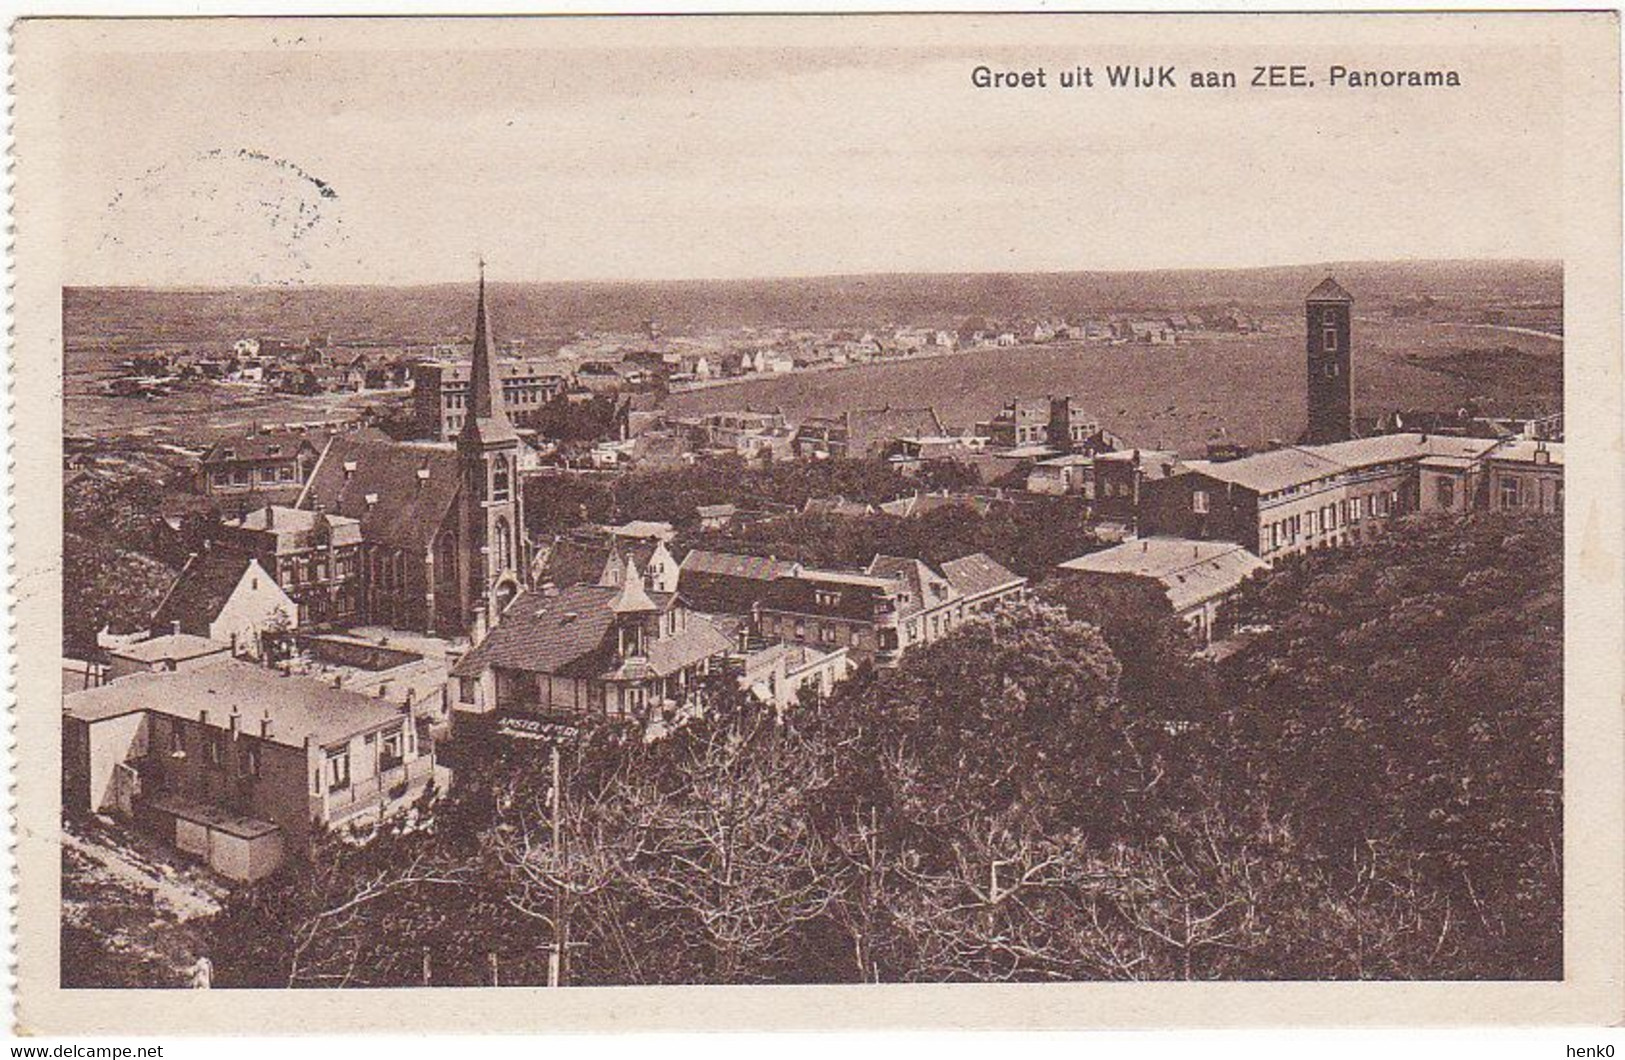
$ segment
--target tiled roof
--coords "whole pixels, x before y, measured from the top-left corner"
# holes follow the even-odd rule
[[[133,675],[97,688],[69,694],[63,700],[63,713],[89,723],[146,709],[195,722],[207,710],[209,725],[225,731],[233,706],[239,710],[241,732],[258,737],[262,717],[270,716],[272,741],[299,748],[307,736],[316,744],[332,743],[405,717],[394,705],[307,677],[281,675],[275,671],[238,661],[224,661],[184,671]]]
[[[999,564],[983,553],[976,553],[940,564],[942,572],[958,592],[967,597],[975,597],[1003,587],[1026,582],[1023,578]]]
[[[456,676],[473,676],[492,666],[544,673],[557,673],[599,647],[612,627],[614,616],[608,605],[620,591],[616,588],[593,585],[579,585],[563,588],[552,594],[528,590],[513,601],[484,641],[464,656],[451,671]]]
[[[1481,457],[1496,445],[1495,440],[1411,433],[1382,435],[1314,446],[1292,446],[1231,461],[1205,463],[1199,467],[1200,472],[1212,478],[1236,484],[1259,493],[1270,493],[1293,486],[1299,486],[1336,473],[1373,465],[1427,457],[1460,457],[1474,459]]]
[[[257,462],[294,456],[302,447],[308,447],[313,453],[317,447],[308,436],[300,433],[275,431],[249,433],[219,440],[201,457],[204,465],[240,461]]]
[[[609,637],[615,616],[611,606],[621,591],[613,587],[578,584],[550,595],[536,590],[524,593],[513,602],[484,641],[462,658],[452,670],[454,677],[474,676],[491,667],[549,674],[598,678],[612,675],[625,678],[636,676],[623,668],[612,672],[614,661]],[[644,673],[662,677],[731,648],[732,641],[701,615],[690,613],[684,616],[684,628],[675,634],[654,638],[650,643]],[[651,593],[647,595],[655,609],[665,611],[675,604],[671,594]]]
[[[927,608],[941,605],[955,596],[954,586],[944,577],[919,560],[910,558],[876,555],[867,569],[868,574],[892,579],[900,584],[907,596],[899,609],[899,617],[906,617]]]
[[[794,574],[798,569],[796,564],[775,558],[725,553],[696,549],[688,552],[679,567],[684,574],[692,573],[713,574],[760,580],[769,580]]]
[[[1305,301],[1314,302],[1330,302],[1353,303],[1353,297],[1329,276],[1310,291]]]
[[[332,437],[300,497],[298,507],[334,513],[360,520],[364,540],[422,554],[430,545],[448,517],[460,485],[459,461],[455,452],[445,449],[400,444],[377,436],[348,434]],[[376,496],[375,504],[366,503],[369,496]]]
[[[253,560],[248,554],[221,547],[214,547],[193,556],[183,568],[169,592],[152,616],[153,629],[169,628],[176,621],[184,632],[206,634],[208,627],[219,615]],[[262,569],[261,574],[271,581]]]

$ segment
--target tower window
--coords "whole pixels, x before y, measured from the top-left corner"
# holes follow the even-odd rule
[[[511,543],[511,532],[507,519],[499,518],[495,525],[495,564],[500,569],[506,569],[512,566]]]
[[[498,457],[493,468],[492,489],[492,501],[505,501],[509,499],[510,493],[510,474],[508,462],[505,458]]]
[[[1339,373],[1338,365],[1335,363],[1328,363],[1324,368],[1324,374],[1330,378],[1335,378]]]
[[[1337,329],[1333,326],[1327,326],[1323,331],[1323,349],[1330,352],[1338,350],[1338,336]]]

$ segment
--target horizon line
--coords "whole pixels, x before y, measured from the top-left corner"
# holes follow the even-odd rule
[[[766,274],[739,276],[670,277],[606,277],[567,279],[491,279],[491,285],[579,285],[590,286],[704,284],[934,277],[1059,276],[1096,275],[1113,276],[1170,273],[1223,272],[1236,273],[1284,269],[1358,267],[1382,265],[1522,264],[1565,267],[1562,258],[1481,256],[1477,257],[1412,257],[1333,259],[1314,262],[1283,262],[1255,265],[1195,265],[1107,268],[1004,270],[908,270]],[[63,283],[60,290],[105,290],[165,292],[211,291],[286,291],[340,288],[395,288],[456,287],[475,281],[446,279],[391,282],[342,281],[263,283],[192,283],[153,285],[133,283]]]

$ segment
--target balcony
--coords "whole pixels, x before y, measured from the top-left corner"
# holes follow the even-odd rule
[[[434,759],[432,755],[422,755],[412,760],[382,771],[374,777],[354,779],[344,788],[311,798],[312,817],[332,823],[337,823],[400,798],[416,787],[426,784],[433,773]]]

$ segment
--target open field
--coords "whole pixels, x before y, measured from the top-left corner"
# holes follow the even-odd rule
[[[1322,265],[1277,268],[1106,273],[858,276],[670,283],[492,284],[491,295],[499,335],[544,353],[577,332],[636,332],[653,317],[672,335],[745,327],[887,326],[886,322],[954,327],[971,315],[997,319],[1172,312],[1230,303],[1270,322],[1274,330],[1253,335],[1213,335],[1173,348],[1060,345],[973,351],[935,359],[757,379],[675,396],[669,406],[679,412],[779,405],[792,419],[859,406],[932,404],[955,426],[986,417],[1009,397],[1070,394],[1130,443],[1195,451],[1219,427],[1241,442],[1298,436],[1304,409],[1302,294],[1326,273]],[[468,284],[409,288],[65,289],[64,431],[101,437],[135,435],[197,445],[219,431],[264,424],[349,418],[360,407],[392,399],[379,394],[294,396],[214,384],[191,385],[157,401],[103,396],[99,388],[119,360],[148,348],[224,349],[239,336],[324,334],[336,342],[417,344],[464,340],[471,322]],[[1355,402],[1357,415],[1402,407],[1439,409],[1477,398],[1488,412],[1554,412],[1561,407],[1562,266],[1544,262],[1396,262],[1338,264],[1332,269],[1356,296]]]
[[[1279,320],[1275,332],[1202,338],[1172,347],[1064,344],[970,351],[946,357],[761,379],[673,396],[670,408],[686,413],[738,408],[781,408],[793,420],[805,415],[887,405],[933,405],[947,424],[962,427],[989,416],[1008,398],[1068,394],[1130,444],[1199,453],[1208,437],[1221,427],[1236,441],[1292,440],[1303,430],[1306,405],[1302,324]],[[1489,406],[1561,407],[1561,342],[1529,335],[1358,317],[1355,323],[1354,401],[1357,415],[1396,408],[1449,408],[1474,398]],[[1516,351],[1518,366],[1510,369],[1502,346]]]
[[[201,444],[219,434],[244,430],[251,426],[352,420],[361,408],[387,400],[389,392],[294,395],[252,387],[202,382],[178,386],[172,394],[151,400],[137,397],[115,397],[70,387],[64,397],[64,434],[97,437],[143,437],[185,444]]]

